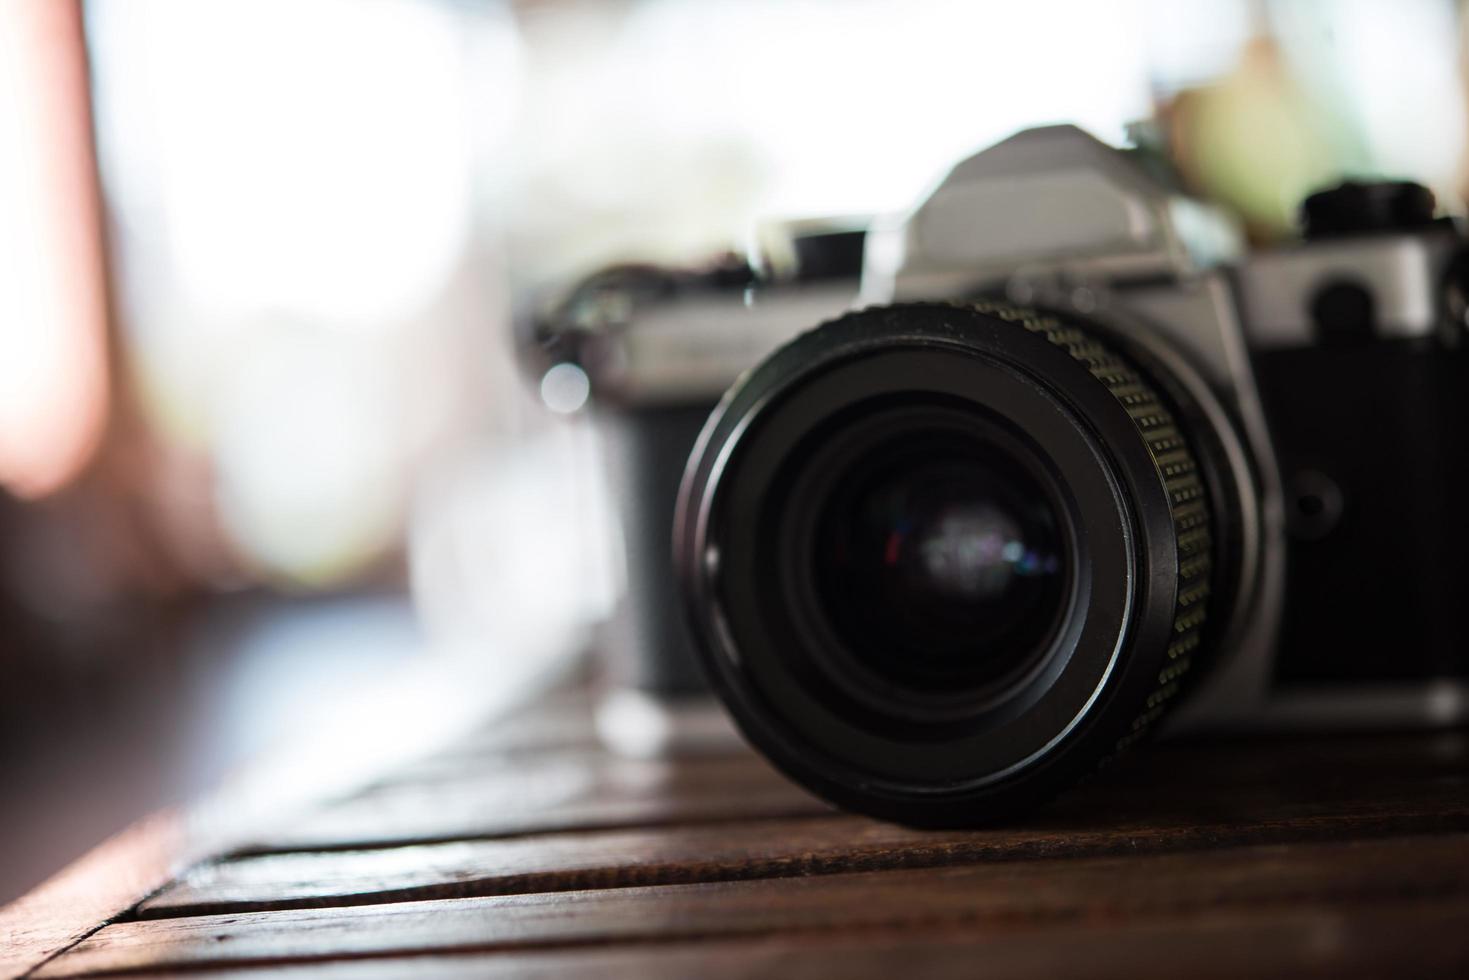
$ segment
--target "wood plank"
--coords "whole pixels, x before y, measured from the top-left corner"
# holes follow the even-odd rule
[[[1338,980],[1392,976],[1462,976],[1469,972],[1469,944],[1459,940],[1469,919],[1469,905],[1454,902],[1326,909],[1278,908],[1232,911],[1205,917],[1139,922],[1081,922],[977,936],[969,929],[921,925],[901,936],[882,931],[861,935],[750,938],[738,940],[379,958],[233,968],[209,972],[211,980],[396,980],[407,975],[426,980],[557,980],[583,977],[622,980],[699,977],[703,980],[773,976],[796,980],[841,977],[851,980],[888,980],[896,976],[921,976],[930,980],[968,980],[980,974],[990,980],[1044,977],[1054,980],[1106,977],[1226,980],[1241,978],[1329,977]],[[137,975],[178,980],[178,972]]]
[[[117,835],[19,900],[0,908],[0,976],[18,976],[132,907],[144,895],[168,883],[183,862],[202,857],[182,815],[167,810]]]
[[[381,781],[369,791],[325,809],[289,827],[252,841],[246,849],[252,853],[373,847],[539,833],[819,815],[829,811],[748,752],[662,760],[623,759],[593,748],[523,754],[451,769],[411,769]],[[1306,815],[1359,813],[1368,822],[1384,807],[1442,803],[1458,814],[1469,797],[1469,735],[1451,732],[1407,735],[1177,740],[1146,747],[1021,825],[1084,833],[1107,821],[1121,828],[1166,819],[1177,825],[1192,820],[1204,826],[1294,819]]]
[[[1250,820],[1199,817],[1193,801],[1168,794],[1154,808],[1129,820],[1113,820],[1105,811],[1090,822],[1050,820],[1035,826],[962,832],[923,832],[849,816],[572,834],[558,834],[345,852],[304,852],[251,856],[203,865],[142,904],[141,917],[189,915],[705,881],[717,881],[1040,858],[1135,854],[1252,843],[1310,841],[1469,830],[1469,795],[1460,784],[1429,782],[1397,796],[1379,795],[1369,811],[1308,799]],[[1228,797],[1230,787],[1220,784],[1215,797]]]
[[[245,845],[242,851],[253,852],[351,848],[532,833],[823,814],[831,809],[783,778],[748,750],[688,759],[636,759],[613,756],[600,749],[575,749],[522,756],[462,768],[460,778],[427,781],[387,782]]]
[[[234,775],[219,791],[183,810],[165,810],[120,833],[22,898],[0,909],[0,978],[18,975],[133,907],[143,898],[166,884],[183,869],[239,845],[244,825],[255,836],[258,826],[282,819],[305,805],[320,803],[327,784],[345,785],[357,776],[350,772],[344,777],[336,760],[308,743],[284,747]],[[485,725],[467,743],[490,756],[506,754],[504,749],[538,751],[569,731],[563,719],[582,717],[587,699],[585,692],[572,686],[546,695],[546,702],[562,713],[543,716],[550,720],[538,729],[526,723],[544,715],[539,701],[507,714],[493,699],[477,705],[473,696],[452,707],[454,713],[483,717],[490,707],[502,713]],[[388,717],[412,714],[417,700],[443,688],[456,689],[463,684],[452,671],[415,668],[411,675],[433,683],[402,685],[401,697],[395,697],[398,687],[387,687],[374,698],[373,708]],[[300,781],[280,793],[273,778],[280,769],[294,767],[299,776],[302,752],[315,752],[334,767],[329,779],[318,782]],[[342,733],[324,730],[312,734],[327,744]],[[540,742],[527,741],[526,735],[536,735]]]
[[[956,929],[979,935],[1078,922],[1126,923],[1278,908],[1350,909],[1366,904],[1449,903],[1462,908],[1469,895],[1469,835],[1457,834],[1425,838],[1262,846],[1134,857],[1006,862],[965,867],[555,893],[138,921],[109,925],[42,969],[37,976],[53,977],[89,973],[430,952],[507,950],[601,943],[655,942],[784,934],[865,933],[874,930]],[[1443,941],[1462,941],[1461,931]]]

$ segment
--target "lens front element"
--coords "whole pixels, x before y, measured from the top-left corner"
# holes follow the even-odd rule
[[[1040,460],[1022,458],[1020,441],[974,412],[932,408],[921,422],[912,411],[901,413],[904,432],[868,448],[859,437],[850,451],[858,458],[831,475],[831,490],[814,502],[818,513],[810,570],[823,614],[859,669],[869,671],[876,682],[913,691],[946,694],[990,688],[1020,674],[1042,656],[1065,611],[1069,571],[1061,502],[1040,472]],[[867,434],[890,427],[866,415],[851,423]],[[826,461],[817,454],[810,465],[820,467]]]

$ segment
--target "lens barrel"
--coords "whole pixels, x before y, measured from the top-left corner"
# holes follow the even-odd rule
[[[1206,433],[1183,431],[1174,386],[1095,322],[983,300],[972,304],[902,304],[854,312],[796,338],[740,380],[710,417],[686,470],[675,523],[675,560],[691,622],[710,679],[747,738],[789,776],[842,807],[915,825],[956,827],[996,820],[1043,802],[1145,733],[1177,691],[1202,641],[1215,569],[1215,503],[1196,452],[1210,444]]]

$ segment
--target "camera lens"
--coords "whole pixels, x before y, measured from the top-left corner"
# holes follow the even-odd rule
[[[858,412],[834,438],[822,433],[823,448],[799,456],[808,472],[796,493],[814,512],[810,537],[799,544],[809,564],[794,570],[793,580],[808,581],[816,602],[805,612],[829,626],[837,642],[825,645],[849,658],[843,677],[874,692],[869,700],[900,696],[919,706],[1000,687],[1022,675],[1041,659],[1065,611],[1069,566],[1061,502],[1038,458],[997,422],[973,411],[934,405]]]
[[[1206,432],[1184,430],[1180,387],[1095,322],[986,302],[971,305],[905,304],[856,312],[801,336],[750,372],[714,411],[688,465],[675,521],[675,556],[690,617],[711,681],[750,741],[793,778],[841,806],[918,825],[966,825],[1004,817],[1059,792],[1144,733],[1171,699],[1202,640],[1215,565],[1214,503],[1195,447],[1213,445]]]

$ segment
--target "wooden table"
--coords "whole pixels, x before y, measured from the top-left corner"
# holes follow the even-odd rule
[[[48,978],[106,974],[259,978],[789,976],[1294,976],[1469,975],[1469,734],[1460,733],[1160,742],[1045,811],[1015,826],[970,832],[919,832],[832,812],[742,750],[666,761],[611,757],[594,742],[584,695],[556,695],[280,828],[195,859],[185,824],[168,814],[124,837],[0,917],[10,944],[0,966]]]

